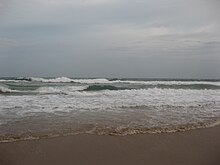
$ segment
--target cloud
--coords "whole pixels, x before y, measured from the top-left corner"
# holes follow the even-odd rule
[[[0,38],[0,46],[17,46],[18,44],[18,43],[15,39],[5,38]]]
[[[131,64],[130,57],[137,60],[133,68],[141,66],[137,63],[143,63],[143,76],[148,65],[163,65],[163,61],[167,61],[167,66],[182,64],[193,56],[191,63],[193,67],[201,61],[205,64],[212,59],[216,64],[216,68],[219,68],[219,64],[217,65],[219,53],[220,31],[219,10],[217,11],[219,4],[218,0],[155,0],[80,0],[12,0],[10,1],[0,0],[0,4],[3,4],[0,17],[0,48],[5,47],[8,49],[0,49],[0,54],[8,55],[14,58],[18,54],[22,55],[21,61],[26,60],[28,64],[35,63],[35,58],[44,63],[46,67],[48,63],[60,64],[61,68],[67,66],[64,64],[68,61],[70,70],[74,65],[74,70],[78,70],[79,74],[87,71],[80,67],[84,64],[90,68],[94,68],[98,65],[109,61],[105,59],[111,59],[114,64],[121,60],[121,64],[126,60]],[[0,59],[1,68],[7,67],[7,62]],[[31,72],[31,67],[25,64],[21,66]],[[49,64],[51,72],[58,67]],[[31,47],[25,48],[30,43],[34,43]],[[116,73],[120,72],[120,67],[114,72]],[[112,65],[109,65],[109,72],[110,72]],[[216,70],[212,72],[220,75]],[[19,67],[17,61],[13,61]],[[94,76],[97,70],[93,70]],[[46,57],[51,60],[45,60]],[[29,60],[25,56],[29,56]],[[15,60],[13,58],[9,61]]]
[[[199,48],[203,45],[207,43],[213,44],[220,41],[220,35],[216,35],[215,29],[218,29],[214,25],[206,26],[191,27],[191,28],[186,27],[164,26],[139,26],[131,24],[117,24],[113,25],[105,25],[95,26],[88,32],[84,35],[90,38],[95,38],[98,45],[112,51],[129,52],[135,53],[136,56],[141,53],[149,51],[155,51],[159,52],[170,51],[176,51],[176,52],[185,50],[189,50],[194,51],[194,49]]]
[[[0,37],[0,47],[17,47],[24,46],[28,46],[33,45],[31,43],[27,43],[19,42],[19,41],[15,39],[2,37],[1,39]]]
[[[48,0],[47,2],[46,0],[46,4],[49,5],[60,6],[64,5],[68,5],[79,6],[77,5],[84,6],[99,5],[108,4],[106,3],[110,3],[114,0]],[[43,1],[44,2],[45,4],[45,1]]]

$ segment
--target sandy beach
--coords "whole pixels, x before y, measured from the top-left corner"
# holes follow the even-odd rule
[[[144,165],[148,164],[153,165],[220,165],[220,126],[210,128],[193,130],[184,132],[157,134],[144,134],[120,137],[116,136],[79,135],[53,138],[36,140],[12,142],[10,143],[0,143],[0,164],[3,165],[50,165],[70,165],[74,164],[85,165],[89,164],[104,165]]]

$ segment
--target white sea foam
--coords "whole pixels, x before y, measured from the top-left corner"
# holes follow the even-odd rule
[[[0,93],[5,93],[16,92],[16,90],[12,90],[6,87],[2,86],[0,86]]]
[[[3,82],[3,83],[6,82],[19,82],[19,80],[12,80],[0,79],[0,83]]]
[[[77,83],[88,84],[110,84],[115,82],[112,82],[106,79],[73,79],[73,81]]]
[[[220,82],[206,81],[143,81],[125,80],[116,80],[110,81],[107,79],[75,79],[64,77],[54,78],[54,79],[36,78],[32,77],[31,80],[33,81],[48,82],[57,83],[61,82],[65,83],[72,82],[86,84],[107,84],[120,83],[137,84],[154,85],[162,84],[165,85],[189,85],[196,84],[213,85],[220,86]]]
[[[51,83],[66,83],[74,81],[73,80],[69,78],[65,77],[60,77],[52,79],[48,79],[42,78],[31,77],[30,79],[33,81]]]
[[[1,97],[0,102],[0,111],[2,111],[2,107],[6,107],[11,108],[19,106],[23,108],[18,112],[24,114],[28,111],[50,112],[51,113],[55,112],[57,108],[61,111],[85,111],[89,110],[98,111],[118,111],[121,107],[125,108],[134,107],[145,107],[143,106],[152,107],[161,107],[161,113],[164,106],[185,107],[199,107],[212,105],[216,105],[220,103],[220,90],[204,90],[166,89],[159,89],[155,88],[151,89],[127,90],[111,91],[107,90],[96,92],[85,92],[75,91],[79,89],[69,88],[64,89],[46,88],[42,88],[38,90],[44,93],[58,92],[56,93],[64,92],[68,92],[68,95],[47,95],[19,96]],[[212,111],[211,109],[207,109],[207,111]],[[84,87],[78,87],[82,89],[86,87]],[[194,113],[202,113],[198,111]]]
[[[112,82],[106,79],[73,79],[65,77],[60,77],[52,79],[39,78],[31,77],[30,79],[33,81],[43,82],[50,83],[68,83],[72,82],[86,84],[94,84],[109,83],[115,83],[113,82]]]
[[[51,93],[57,94],[55,93],[71,94],[73,92],[77,91],[81,91],[87,88],[89,86],[57,86],[51,87],[52,86],[48,87],[41,87],[33,92],[44,93],[46,94],[49,93],[53,94]]]
[[[116,80],[114,81],[110,81],[110,83],[121,83],[136,84],[152,85],[161,85],[159,84],[164,85],[192,85],[196,84],[194,85],[198,84],[209,85],[213,85],[220,86],[220,82],[216,82],[204,81],[132,81],[128,80],[130,81],[126,80]]]
[[[16,128],[16,132],[29,131],[31,122],[33,129],[40,131],[45,130],[49,127],[53,130],[57,130],[57,126],[59,123],[59,128],[65,128],[66,124],[69,127],[81,124],[82,127],[86,125],[92,125],[96,128],[95,126],[101,124],[106,125],[107,130],[113,126],[120,128],[130,129],[135,128],[139,129],[144,128],[165,128],[168,126],[174,126],[192,124],[201,123],[220,117],[220,90],[203,90],[181,89],[168,89],[156,88],[142,89],[120,90],[82,91],[89,86],[87,85],[82,85],[78,86],[51,86],[41,87],[32,92],[44,93],[42,94],[20,95],[0,95],[0,122],[5,124],[0,126],[8,129],[1,129],[3,130],[10,131],[10,125],[14,128],[12,123],[21,125]],[[42,118],[45,122],[40,122]],[[49,114],[49,118],[45,117]],[[43,123],[43,129],[41,123]]]
[[[77,91],[81,91],[84,90],[89,86],[85,85],[83,86],[46,86],[38,88],[35,90],[13,90],[5,86],[0,86],[0,93],[13,93],[13,94],[17,93],[21,94],[25,94],[25,93],[29,95],[32,94],[37,94],[35,93],[42,94],[68,94],[66,95],[70,94],[70,96],[73,92]]]

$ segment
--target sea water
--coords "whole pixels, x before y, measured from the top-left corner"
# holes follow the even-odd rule
[[[172,132],[207,127],[219,124],[220,110],[220,80],[192,80],[148,79],[80,79],[63,77],[53,78],[19,77],[21,78],[0,78],[0,141],[10,141],[23,139],[72,134],[87,133],[92,134],[129,135],[127,134],[149,133]]]

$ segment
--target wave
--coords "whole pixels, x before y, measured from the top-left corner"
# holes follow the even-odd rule
[[[69,83],[73,82],[73,80],[69,78],[65,77],[60,77],[52,79],[39,78],[31,77],[30,80],[33,81],[39,82],[52,83]]]
[[[198,84],[180,85],[166,85],[162,84],[154,85],[147,85],[133,86],[129,86],[123,85],[123,87],[121,87],[115,86],[111,84],[112,85],[91,85],[87,87],[84,91],[93,91],[110,90],[126,90],[149,89],[181,89],[198,90],[213,90],[220,89],[220,86],[213,85],[207,84]]]
[[[21,80],[17,80],[7,79],[0,79],[0,83],[11,82],[15,82],[15,83],[20,81]]]
[[[125,84],[144,85],[207,85],[220,86],[220,82],[218,81],[210,81],[194,80],[190,81],[172,80],[165,80],[159,81],[161,80],[155,81],[150,80],[143,81],[145,80],[137,80],[111,79],[101,78],[87,79],[80,79],[64,77],[51,78],[47,78],[29,77],[18,77],[20,78],[10,79],[0,79],[0,82],[16,82],[23,81],[34,82],[53,83],[70,83],[89,84]]]
[[[112,83],[123,83],[132,84],[136,84],[141,85],[139,84],[148,85],[209,85],[220,86],[220,82],[203,81],[136,81],[120,80],[116,80],[114,81],[109,81]]]
[[[39,78],[35,78],[33,77],[31,78],[26,79],[28,80],[41,82],[52,83],[72,83],[89,84],[112,84],[117,83],[130,84],[134,84],[141,85],[139,84],[150,85],[207,85],[220,86],[220,82],[201,81],[147,81],[121,80],[110,80],[102,78],[103,79],[74,79],[66,77],[60,77],[52,79]]]
[[[86,84],[107,84],[114,83],[112,82],[107,79],[73,79],[73,82],[77,83]]]
[[[217,92],[220,87],[217,86],[207,85],[202,86],[192,85],[179,86],[163,85],[156,86],[152,85],[143,86],[139,87],[135,87],[133,88],[129,86],[117,87],[119,86],[109,85],[81,85],[79,86],[49,86],[29,87],[23,86],[19,87],[9,86],[0,86],[0,94],[13,94],[26,95],[47,94],[55,94],[76,95],[83,95],[83,96],[87,95],[92,96],[90,95],[114,94],[118,94],[118,92],[122,94],[126,93],[127,94],[129,95],[134,93],[135,92],[145,93],[146,92],[154,93],[161,92],[171,92],[169,91],[177,92],[181,92],[186,91],[191,92],[201,90],[210,90],[214,92],[215,91]]]
[[[49,83],[73,83],[88,84],[97,84],[108,83],[112,83],[109,80],[105,79],[73,79],[66,77],[60,77],[52,79],[40,78],[39,78],[32,77],[25,80],[30,81],[42,82]]]
[[[123,91],[128,90],[126,91],[137,90],[144,90],[151,89],[154,91],[158,89],[165,90],[163,89],[188,90],[216,90],[216,91],[220,90],[220,82],[216,81],[157,81],[152,81],[126,80],[110,79],[112,80],[104,79],[74,79],[66,77],[60,77],[51,79],[47,78],[39,78],[33,77],[27,78],[23,77],[22,79],[21,77],[14,80],[8,79],[2,80],[1,78],[0,87],[0,94],[9,93],[23,95],[47,94],[59,94],[74,95],[74,92],[78,92],[84,95],[83,91],[90,95],[92,91],[97,91],[98,94],[103,91],[108,90],[115,92],[123,90]],[[95,93],[93,92],[92,96]]]
[[[91,85],[89,86],[85,89],[82,91],[93,91],[108,90],[124,90],[129,88],[118,87],[111,85]]]
[[[73,92],[78,91],[82,91],[88,88],[86,87],[88,86],[62,86],[60,87],[41,87],[38,89],[33,92],[35,92],[47,94],[71,94]]]
[[[220,89],[220,86],[216,85],[208,84],[181,84],[183,85],[179,84],[180,85],[176,84],[171,84],[173,85],[165,84],[159,84],[157,85],[146,85],[142,87],[145,88],[155,88],[170,89],[190,89],[194,90],[192,89],[196,90],[211,89],[215,90],[216,89]]]
[[[82,134],[95,135],[104,136],[108,135],[113,136],[126,136],[130,135],[147,134],[154,134],[169,133],[182,132],[199,129],[210,128],[220,125],[220,123],[219,119],[214,119],[216,120],[211,120],[204,122],[200,122],[192,124],[178,125],[170,127],[140,127],[142,126],[136,127],[130,127],[120,126],[120,125],[116,127],[108,126],[100,127],[94,124],[90,124],[88,128],[82,128],[77,130],[67,129],[64,131],[56,131],[52,132],[50,131],[43,133],[39,134],[33,133],[32,134],[28,133],[21,133],[18,135],[4,135],[0,136],[0,143],[6,143],[19,141],[36,140],[48,138],[60,137],[65,136],[72,136]]]
[[[3,93],[7,93],[18,92],[16,90],[12,90],[6,87],[2,86],[0,86],[0,94]]]
[[[13,95],[17,93],[18,94],[27,95],[44,94],[71,94],[73,92],[78,91],[82,91],[88,88],[88,86],[37,86],[39,87],[33,86],[18,86],[13,86],[8,85],[10,86],[0,86],[0,94],[4,94],[9,93],[13,94]]]
[[[110,83],[114,83],[112,82],[107,79],[74,79],[66,77],[50,78],[46,78],[30,77],[21,77],[23,78],[18,78],[15,80],[14,81],[18,80],[23,81],[32,81],[36,82],[53,83],[74,83],[89,84],[93,84]],[[3,81],[7,81],[9,80],[5,80]]]
[[[200,90],[205,89],[220,89],[220,86],[211,85],[207,84],[200,84],[184,85],[165,85],[161,84],[159,85],[149,85],[141,86],[140,88],[136,87],[135,88],[129,87],[119,87],[112,85],[91,85],[89,86],[85,89],[82,91],[93,91],[110,90],[135,90],[140,89],[138,90],[151,89],[190,89],[188,90],[193,89],[191,90],[196,89]]]
[[[219,119],[215,119],[217,120],[212,120],[201,122],[196,123],[192,124],[178,125],[169,127],[140,127],[142,126],[132,128],[128,127],[121,126],[115,127],[106,127],[102,128],[96,127],[90,130],[85,132],[85,133],[90,134],[102,135],[121,136],[133,135],[140,134],[151,134],[168,133],[183,132],[191,130],[214,127],[220,125],[220,123]],[[80,131],[79,133],[81,133]]]
[[[94,91],[111,90],[115,91],[126,90],[137,90],[154,89],[174,89],[179,90],[183,89],[187,90],[211,90],[220,89],[220,86],[201,84],[183,85],[162,85],[164,84],[158,85],[150,85],[134,86],[128,86],[124,85],[122,86],[112,85],[114,84],[109,85],[95,84],[96,85],[92,85],[74,86],[63,86],[45,87],[41,87],[37,90],[35,91],[48,91],[46,90],[53,91],[57,91],[59,90],[60,92],[71,91]]]

